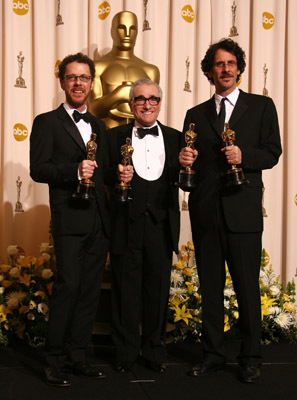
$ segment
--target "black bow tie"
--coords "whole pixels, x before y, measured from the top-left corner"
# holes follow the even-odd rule
[[[151,134],[157,136],[158,136],[158,129],[157,125],[156,125],[151,128],[137,128],[138,135],[141,139],[147,135],[147,134]]]
[[[73,115],[74,120],[76,123],[80,121],[80,119],[83,119],[85,122],[90,123],[91,121],[91,114],[89,112],[83,113],[81,113],[76,110],[74,110]]]

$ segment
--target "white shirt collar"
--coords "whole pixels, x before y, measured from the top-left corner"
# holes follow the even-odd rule
[[[73,120],[73,115],[72,117],[73,111],[76,109],[72,107],[67,103],[66,101],[63,105],[68,114],[70,115]],[[87,111],[87,107],[86,105],[84,111],[80,112],[82,113],[86,113]]]
[[[230,102],[234,107],[236,103],[240,92],[238,88],[239,87],[236,87],[233,92],[232,92],[227,96],[226,96],[229,102]],[[216,93],[215,94],[215,99],[216,105],[217,107],[220,105],[221,99],[224,98],[220,95]]]

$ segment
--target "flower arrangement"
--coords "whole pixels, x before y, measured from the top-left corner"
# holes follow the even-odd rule
[[[174,325],[174,335],[175,341],[183,340],[186,338],[191,338],[200,343],[202,332],[202,301],[195,259],[194,247],[192,242],[188,242],[187,245],[182,246],[179,254],[178,261],[173,265],[171,275],[171,283],[169,301],[169,322]],[[289,341],[291,343],[297,343],[297,306],[295,303],[295,284],[293,280],[285,286],[275,275],[271,265],[268,266],[269,262],[269,257],[264,248],[262,254],[260,274],[261,307],[262,311],[262,342],[267,344],[271,342],[276,342],[282,339]],[[230,337],[238,337],[237,321],[239,317],[238,305],[230,274],[226,264],[226,279],[224,293],[224,330],[226,335]]]
[[[49,309],[49,296],[51,296],[56,268],[55,258],[53,246],[47,243],[40,244],[40,257],[25,256],[23,251],[16,245],[9,246],[7,250],[8,258],[8,263],[0,265],[0,344],[8,344],[13,337],[17,337],[28,342],[31,345],[36,347],[44,345]]]

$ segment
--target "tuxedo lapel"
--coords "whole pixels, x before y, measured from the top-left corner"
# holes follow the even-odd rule
[[[66,110],[65,110],[63,105],[61,105],[57,110],[59,116],[63,121],[62,120],[62,125],[66,131],[74,140],[84,153],[86,153],[86,147],[79,131],[74,122],[69,115]]]
[[[244,94],[241,90],[235,106],[230,119],[229,124],[231,129],[241,117],[248,107],[245,101],[244,100]]]
[[[91,114],[92,120],[91,118],[91,123],[92,133],[95,133],[97,135],[96,140],[97,145],[100,149],[100,142],[101,138],[100,131],[100,127],[98,123],[96,121],[95,117],[92,115]]]
[[[221,132],[219,119],[216,111],[216,107],[215,103],[214,96],[205,104],[205,115],[211,125],[216,133],[221,139]]]
[[[170,155],[171,155],[170,146],[171,146],[170,141],[170,134],[167,128],[158,121],[158,123],[161,129],[163,134],[165,151],[166,157],[166,162],[168,162],[168,166],[170,166],[172,165],[172,161]]]

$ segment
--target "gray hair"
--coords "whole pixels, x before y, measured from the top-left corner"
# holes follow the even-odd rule
[[[149,79],[145,78],[141,79],[139,79],[133,83],[130,90],[129,97],[129,98],[131,102],[134,96],[134,91],[135,87],[142,85],[152,85],[156,87],[158,91],[158,98],[159,96],[161,100],[162,98],[162,90],[160,86],[155,82]]]

